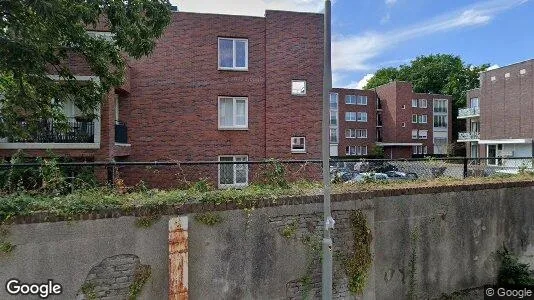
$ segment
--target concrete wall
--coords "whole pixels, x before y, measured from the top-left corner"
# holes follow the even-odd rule
[[[374,257],[363,299],[406,299],[410,293],[422,299],[433,298],[493,282],[498,268],[495,252],[504,245],[519,255],[523,261],[534,264],[534,203],[532,195],[534,183],[522,183],[509,186],[457,187],[374,192],[334,196],[333,210],[336,226],[333,235],[335,253],[350,253],[353,249],[350,215],[356,210],[362,210],[373,236],[371,247]],[[189,219],[189,257],[188,270],[189,294],[191,299],[302,299],[307,292],[313,298],[320,295],[320,260],[317,254],[304,240],[320,242],[322,226],[322,206],[320,197],[304,197],[293,199],[278,199],[276,206],[259,208],[249,211],[231,209],[216,213],[223,221],[211,227],[195,220],[192,213]],[[96,266],[123,259],[138,259],[139,265],[149,265],[153,273],[144,287],[141,299],[166,299],[168,292],[168,217],[164,217],[147,229],[135,227],[135,217],[121,217],[115,219],[12,225],[7,239],[17,246],[9,255],[0,254],[0,281],[2,286],[10,278],[17,277],[26,282],[43,282],[50,278],[64,285],[65,294],[51,299],[74,299],[83,283]],[[334,298],[339,299],[351,299],[343,266],[339,255],[334,255]],[[0,299],[9,299],[4,288],[0,288]],[[184,208],[190,212],[199,211],[193,207]],[[289,235],[283,233],[286,228],[291,228]],[[305,277],[309,284],[302,284]]]

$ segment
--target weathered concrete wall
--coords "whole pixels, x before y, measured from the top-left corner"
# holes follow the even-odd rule
[[[362,210],[373,237],[371,248],[374,257],[364,295],[356,298],[373,299],[407,299],[410,294],[422,299],[434,298],[457,291],[477,287],[493,282],[497,271],[495,252],[504,245],[520,256],[523,261],[534,264],[534,200],[532,183],[508,188],[473,190],[455,187],[439,192],[435,189],[423,189],[417,193],[402,191],[393,196],[384,197],[382,192],[374,194],[375,198],[362,194],[335,196],[333,204],[333,213],[336,223],[334,234],[334,296],[338,299],[352,299],[341,255],[353,251],[353,227],[350,221],[352,212]],[[194,220],[194,207],[183,208],[189,213],[188,270],[189,295],[192,299],[302,299],[307,293],[312,299],[320,296],[321,268],[319,251],[312,245],[320,245],[322,230],[322,205],[319,197],[296,200],[278,200],[278,206],[258,208],[251,210],[231,210],[215,212],[221,219],[220,223],[210,226]],[[131,274],[140,266],[150,266],[151,275],[142,291],[140,299],[168,299],[169,217],[164,217],[148,228],[140,228],[135,225],[136,217],[122,217],[114,219],[11,225],[8,240],[17,246],[11,254],[0,254],[0,284],[4,285],[9,278],[17,277],[26,282],[43,282],[50,278],[64,286],[65,294],[51,299],[74,299],[85,281],[97,278],[113,278],[112,288],[123,300],[120,283],[129,282]],[[10,299],[3,286],[0,290],[0,299]],[[128,273],[124,276],[106,275],[118,270]],[[109,266],[108,271],[98,267]]]

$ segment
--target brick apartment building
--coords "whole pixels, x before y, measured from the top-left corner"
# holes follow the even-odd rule
[[[321,141],[321,107],[323,84],[323,14],[302,13],[267,10],[264,17],[259,17],[173,12],[171,23],[158,41],[152,54],[139,60],[129,60],[126,83],[108,94],[103,102],[99,114],[101,118],[89,122],[80,120],[75,107],[66,105],[65,111],[71,122],[72,129],[67,133],[55,133],[50,126],[46,135],[38,135],[26,140],[12,140],[4,139],[0,141],[0,157],[10,157],[17,148],[32,156],[46,156],[45,149],[51,149],[55,154],[72,157],[81,160],[114,161],[218,161],[264,160],[268,158],[287,159],[308,159],[320,157]],[[218,170],[214,168],[194,172],[198,178],[206,176],[215,180],[220,187],[246,185],[252,175],[247,165],[222,165]],[[124,169],[122,175],[133,182],[138,179],[164,186],[172,186],[175,180],[173,172],[161,172],[154,176],[141,169],[130,171]],[[71,64],[79,80],[97,80],[79,58],[72,58]],[[106,32],[93,32],[98,35]]]
[[[459,110],[458,118],[466,120],[466,131],[459,133],[459,142],[465,142],[468,156],[472,158],[486,157],[491,158],[486,162],[490,165],[506,165],[506,157],[532,157],[533,151],[534,125],[534,59],[480,73],[480,88],[469,91],[467,97],[468,107]],[[510,164],[517,167],[517,161],[509,161]]]
[[[331,156],[369,156],[375,146],[383,147],[386,158],[400,158],[421,157],[425,155],[442,155],[447,154],[447,147],[450,143],[452,134],[451,121],[452,97],[447,95],[414,93],[412,84],[407,82],[395,81],[370,90],[345,89],[333,88],[330,98],[331,117],[330,126],[330,148]]]

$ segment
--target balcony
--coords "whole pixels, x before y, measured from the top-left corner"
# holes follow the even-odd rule
[[[458,114],[458,119],[464,119],[468,118],[479,117],[480,115],[480,108],[478,107],[474,107],[472,108],[467,108],[459,109]]]
[[[458,142],[463,142],[476,141],[480,140],[480,133],[478,132],[472,131],[474,132],[459,132]]]
[[[120,144],[128,144],[128,137],[127,133],[128,133],[127,127],[125,123],[120,121],[116,121],[115,128],[115,143]]]

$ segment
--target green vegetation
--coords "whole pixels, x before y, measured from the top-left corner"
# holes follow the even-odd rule
[[[7,241],[3,241],[1,242],[0,243],[0,253],[8,254],[12,252],[16,247],[16,246],[11,243]]]
[[[312,288],[313,280],[312,275],[317,273],[317,269],[320,268],[322,260],[322,239],[321,232],[317,230],[317,231],[312,234],[303,236],[301,239],[302,244],[305,246],[306,252],[306,259],[307,263],[306,268],[306,273],[300,280],[302,287],[302,299],[314,299],[314,295],[310,295]]]
[[[140,228],[148,228],[150,227],[160,219],[160,216],[156,215],[152,215],[154,216],[149,216],[139,217],[136,221],[136,226]]]
[[[95,291],[96,286],[92,283],[84,283],[80,289],[82,293],[86,296],[87,300],[95,300],[97,299],[97,295]]]
[[[294,221],[287,225],[281,230],[281,234],[284,238],[289,239],[293,237],[297,231],[298,227],[298,220],[294,220]]]
[[[524,286],[530,286],[534,285],[534,279],[530,271],[530,265],[519,262],[518,258],[511,253],[507,248],[502,249],[504,250],[497,251],[497,256],[501,264],[497,277],[498,285],[505,286],[513,285]]]
[[[195,221],[202,224],[209,226],[213,226],[219,224],[223,222],[223,218],[218,214],[210,212],[206,212],[208,213],[204,213],[196,214],[194,217]]]
[[[151,275],[151,270],[150,266],[146,265],[141,265],[136,272],[134,276],[134,281],[130,287],[129,294],[129,300],[133,300],[137,299],[138,296],[146,282],[149,278]]]
[[[160,37],[171,20],[170,3],[166,0],[108,1],[80,1],[45,0],[41,1],[0,1],[0,9],[3,13],[0,19],[0,38],[2,45],[0,52],[2,59],[0,66],[0,94],[4,95],[0,101],[0,114],[2,118],[0,125],[0,137],[27,137],[41,128],[44,120],[55,120],[58,124],[54,127],[67,128],[67,119],[62,109],[66,102],[71,101],[81,110],[81,117],[93,119],[95,108],[99,107],[104,95],[114,87],[120,86],[124,80],[125,55],[137,59],[151,53],[155,45],[156,39]],[[82,84],[74,77],[75,72],[65,61],[78,56],[83,59],[99,81],[87,81]],[[106,24],[112,35],[108,37],[99,37],[87,31],[98,24]],[[50,73],[57,74],[61,82],[49,77]]]
[[[351,227],[353,235],[353,251],[343,259],[345,271],[349,281],[349,290],[354,294],[362,294],[368,279],[369,270],[372,264],[372,256],[371,249],[372,235],[371,230],[368,226],[365,216],[361,210],[353,212],[351,216]]]

